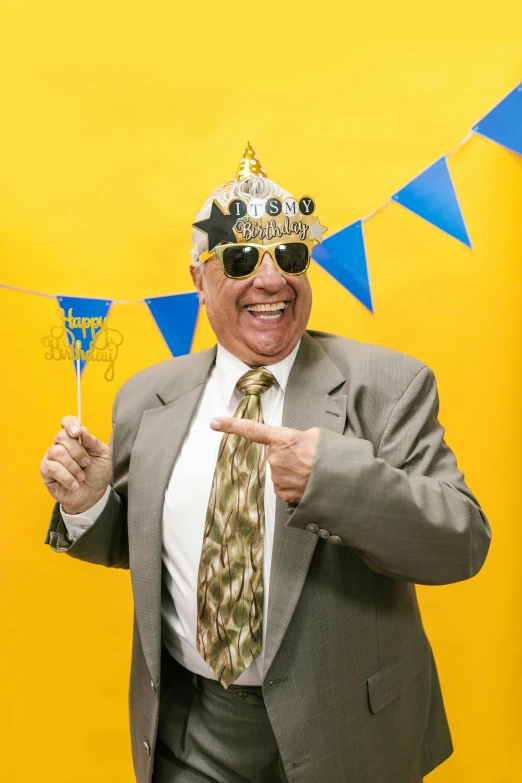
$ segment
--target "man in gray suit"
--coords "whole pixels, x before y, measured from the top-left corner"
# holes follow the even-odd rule
[[[420,616],[414,584],[448,584],[473,577],[484,563],[490,543],[489,524],[456,463],[437,418],[438,398],[434,373],[420,361],[388,349],[306,329],[311,307],[311,288],[306,274],[312,246],[324,230],[313,216],[313,200],[296,201],[263,175],[252,156],[253,169],[212,193],[195,223],[192,276],[219,344],[214,348],[151,366],[126,382],[115,398],[111,447],[102,443],[68,416],[41,464],[42,477],[56,502],[46,541],[54,551],[110,567],[130,568],[135,606],[130,698],[133,759],[138,783],[278,783],[418,783],[453,752],[434,658]]]

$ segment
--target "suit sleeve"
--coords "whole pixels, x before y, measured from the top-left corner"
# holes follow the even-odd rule
[[[444,440],[444,429],[438,421],[439,401],[435,377],[430,368],[423,366],[411,381],[391,412],[377,450],[369,441],[321,429],[316,460],[303,498],[291,513],[288,524],[293,527],[314,530],[317,525],[321,536],[334,538],[332,542],[353,548],[371,569],[383,575],[421,584],[447,584],[471,578],[482,568],[490,545],[491,533],[487,519],[478,502],[466,484],[453,453]]]
[[[45,542],[56,552],[64,552],[73,557],[89,562],[110,567],[129,568],[129,554],[127,520],[128,470],[130,456],[119,444],[116,416],[117,398],[113,407],[113,416],[112,420],[113,430],[110,441],[113,460],[113,482],[104,507],[94,523],[84,531],[80,537],[73,539],[69,533],[62,517],[59,503],[55,504]]]

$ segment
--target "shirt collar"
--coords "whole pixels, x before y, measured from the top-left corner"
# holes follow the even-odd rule
[[[219,390],[224,403],[228,407],[230,406],[239,378],[252,368],[250,367],[218,343],[215,369]],[[291,353],[285,358],[279,362],[268,365],[261,365],[274,375],[278,384],[284,392],[287,384],[288,378],[300,345],[300,340]]]

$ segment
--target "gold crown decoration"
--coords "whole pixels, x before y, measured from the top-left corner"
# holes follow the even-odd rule
[[[240,181],[244,180],[253,174],[267,178],[267,175],[258,158],[258,157],[249,141],[241,158],[235,180]]]

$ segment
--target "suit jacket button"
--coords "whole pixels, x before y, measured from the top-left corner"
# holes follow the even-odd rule
[[[324,529],[320,529],[317,531],[317,535],[323,538],[329,538],[330,536],[330,534],[328,530]]]
[[[151,690],[152,688],[153,692],[156,692],[156,688],[155,684],[153,680],[151,680]]]
[[[318,525],[314,524],[315,523],[311,523],[306,525],[305,530],[306,530],[312,533],[317,533],[318,529],[319,531]]]
[[[342,540],[340,536],[336,535],[331,535],[328,540],[333,544],[341,544],[342,542]]]
[[[144,749],[146,753],[146,755],[150,757],[150,754],[151,752],[149,744],[145,741],[144,740],[143,745]]]

